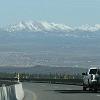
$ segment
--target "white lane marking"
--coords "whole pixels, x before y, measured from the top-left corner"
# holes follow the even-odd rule
[[[99,93],[97,96],[100,97]]]
[[[45,87],[47,85],[40,85],[41,87]]]

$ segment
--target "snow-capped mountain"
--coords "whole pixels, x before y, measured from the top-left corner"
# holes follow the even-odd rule
[[[92,26],[87,24],[86,25],[82,25],[82,26],[75,28],[81,31],[94,32],[99,31],[100,29],[100,24],[96,24]]]
[[[35,21],[23,21],[16,24],[7,26],[2,29],[8,32],[16,32],[21,31],[36,32],[68,32],[66,33],[71,32],[78,32],[76,31],[83,32],[95,32],[100,30],[100,24],[96,24],[92,26],[87,24],[85,25],[80,26],[76,27],[73,27],[63,24],[50,23],[45,21],[39,21],[41,22]]]
[[[20,22],[16,24],[10,25],[9,26],[0,28],[0,66],[21,66],[23,67],[39,65],[55,66],[62,67],[60,66],[67,67],[88,67],[92,65],[99,65],[100,67],[100,25],[98,24],[92,26],[90,25],[84,25],[76,27],[68,26],[64,24],[60,24],[44,22],[36,22],[30,21],[28,22]]]
[[[66,25],[62,24],[58,24],[45,22],[39,22],[33,21],[35,22],[31,21],[27,21],[29,22],[20,22],[14,25],[10,25],[3,29],[5,30],[6,28],[6,31],[10,32],[23,31],[35,32],[39,32],[43,31],[44,32],[56,31],[60,32],[58,31],[63,31],[68,32],[74,30],[72,28]]]

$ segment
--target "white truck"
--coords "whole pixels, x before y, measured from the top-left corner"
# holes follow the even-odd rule
[[[82,72],[83,78],[83,91],[86,91],[87,87],[90,91],[91,90],[97,91],[100,87],[100,69],[95,67],[91,68],[87,71],[89,72],[83,73]]]

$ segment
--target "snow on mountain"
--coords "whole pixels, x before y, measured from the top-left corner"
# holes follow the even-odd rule
[[[14,25],[10,25],[6,27],[6,31],[11,32],[21,31],[25,31],[38,32],[43,31],[47,32],[52,31],[64,31],[69,32],[67,31],[72,31],[72,28],[66,25],[60,24],[51,23],[45,22],[34,22],[30,21],[28,22],[20,22]]]
[[[75,29],[77,29],[83,31],[87,31],[92,32],[99,31],[100,29],[100,24],[96,24],[93,26],[86,24],[87,25],[83,25]]]
[[[68,25],[62,24],[51,23],[44,21],[39,21],[41,22],[35,21],[24,21],[17,23],[18,24],[10,25],[8,26],[3,28],[5,31],[10,32],[26,31],[29,32],[66,32],[64,33],[73,32],[79,32],[77,31],[82,32],[95,32],[100,30],[100,24],[96,24],[91,26],[92,25],[88,25],[88,24],[76,27],[66,26]]]

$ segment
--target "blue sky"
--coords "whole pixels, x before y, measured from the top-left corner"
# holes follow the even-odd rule
[[[30,20],[39,21],[46,21],[50,22],[63,23],[69,25],[74,25],[91,24],[96,24],[100,23],[100,0],[0,0],[0,25],[4,25],[18,22],[19,21],[26,21]]]

